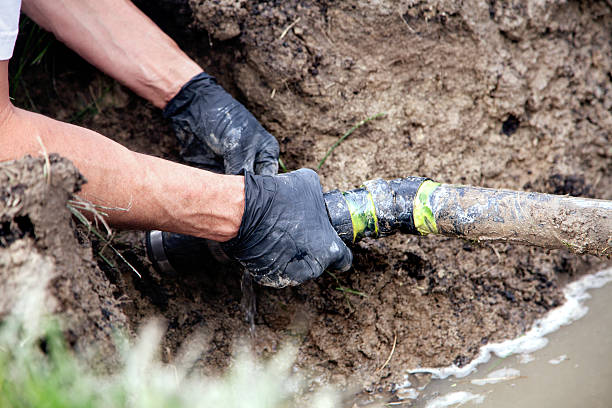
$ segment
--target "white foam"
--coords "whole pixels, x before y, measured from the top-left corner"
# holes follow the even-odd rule
[[[563,354],[556,358],[549,360],[548,363],[555,365],[557,365],[564,361],[568,358],[566,354]]]
[[[397,392],[398,397],[403,400],[406,399],[414,399],[418,398],[419,394],[419,393],[416,389],[412,388],[407,388],[406,389],[402,389],[402,390]]]
[[[486,378],[470,380],[473,385],[480,385],[493,384],[504,381],[515,379],[520,376],[520,371],[516,369],[512,368],[508,368],[504,367],[504,368],[494,371],[488,374]]]
[[[526,353],[522,353],[521,355],[520,353],[519,362],[521,364],[527,364],[535,360],[535,358],[532,354]]]
[[[462,391],[458,391],[444,395],[433,400],[429,402],[426,406],[426,408],[442,408],[457,404],[462,405],[468,402],[472,402],[476,404],[479,404],[483,402],[485,397],[479,394],[473,394],[469,392]]]
[[[542,318],[535,321],[532,327],[526,334],[514,339],[505,341],[500,343],[488,344],[481,348],[478,355],[468,364],[462,367],[456,365],[440,368],[418,368],[409,370],[409,374],[418,373],[432,373],[432,378],[443,379],[452,375],[458,378],[464,377],[472,373],[478,365],[488,362],[493,353],[502,358],[513,354],[530,353],[542,348],[549,342],[544,336],[558,330],[561,326],[569,324],[582,317],[587,313],[588,309],[583,302],[591,297],[587,292],[587,290],[601,287],[612,280],[612,268],[608,268],[591,275],[587,275],[578,280],[567,285],[563,290],[566,300],[563,305],[551,310]]]

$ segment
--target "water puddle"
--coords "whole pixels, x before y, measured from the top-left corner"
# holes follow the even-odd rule
[[[405,398],[403,406],[430,408],[451,407],[513,407],[612,407],[612,308],[610,304],[612,297],[612,284],[605,285],[612,280],[612,267],[567,285],[564,291],[567,300],[564,305],[551,311],[534,325],[530,331],[519,338],[483,347],[478,357],[467,366],[460,368],[453,366],[440,369],[415,369],[408,377],[407,387],[397,394]],[[425,387],[420,387],[409,384],[411,378],[422,375],[429,372],[435,380]],[[392,405],[402,406],[400,402]]]

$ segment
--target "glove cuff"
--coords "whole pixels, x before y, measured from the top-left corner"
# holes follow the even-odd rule
[[[168,102],[162,112],[164,118],[169,118],[182,111],[191,104],[192,100],[199,94],[199,90],[213,85],[217,85],[217,81],[216,78],[204,72],[202,72],[192,78],[185,84],[181,88],[177,94]]]
[[[242,168],[239,174],[244,176],[244,206],[243,215],[238,233],[235,237],[228,241],[222,243],[223,250],[230,255],[237,249],[241,248],[245,241],[249,239],[252,232],[260,223],[265,217],[277,191],[277,186],[273,176],[265,176],[257,175]]]
[[[244,176],[244,203],[243,214],[240,226],[237,235],[233,238],[225,242],[221,243],[222,248],[225,253],[231,255],[236,246],[241,242],[246,230],[246,223],[250,218],[248,213],[250,206],[248,201],[250,196],[256,188],[256,183],[254,179],[254,174],[243,168],[238,175]]]

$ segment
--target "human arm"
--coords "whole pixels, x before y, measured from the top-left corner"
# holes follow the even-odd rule
[[[145,15],[128,0],[22,0],[22,10],[39,25],[52,33],[61,41],[99,69],[117,80],[158,107],[163,109],[166,105],[192,77],[202,72],[202,68],[182,51],[173,40],[162,31]]]
[[[15,159],[27,154],[38,156],[42,149],[41,142],[48,153],[58,153],[72,160],[87,180],[81,195],[92,203],[112,208],[126,208],[130,210],[109,210],[109,223],[119,227],[138,229],[161,229],[221,241],[228,240],[236,235],[241,221],[244,203],[244,186],[243,177],[221,175],[133,152],[98,133],[16,108],[10,102],[8,96],[8,61],[0,61],[0,161]]]
[[[58,152],[74,161],[89,181],[84,191],[92,201],[110,207],[130,207],[130,212],[111,212],[111,222],[116,225],[148,229],[159,229],[224,241],[239,233],[227,247],[250,271],[268,283],[275,283],[274,279],[282,278],[278,285],[296,284],[317,276],[327,267],[343,270],[350,266],[351,254],[332,229],[323,204],[320,184],[309,174],[288,175],[294,188],[287,191],[283,176],[274,177],[275,194],[262,194],[260,201],[254,191],[266,191],[264,179],[249,178],[251,187],[245,197],[244,177],[230,179],[167,162],[133,153],[100,135],[14,109],[11,117],[21,116],[13,133],[19,138],[19,127],[30,122],[45,121],[41,138],[48,151]],[[276,173],[278,145],[272,136],[263,129],[246,109],[218,86],[213,78],[199,74],[182,87],[175,85],[190,78],[180,69],[158,69],[182,61],[184,55],[160,30],[156,35],[159,42],[170,41],[150,54],[147,47],[150,38],[133,31],[156,28],[146,17],[134,15],[131,3],[119,0],[77,1],[24,0],[24,8],[28,14],[91,62],[158,106],[165,106],[167,114],[184,137],[197,137],[212,150],[219,148],[225,171],[236,172],[244,168],[269,174]],[[21,141],[3,157],[13,158],[25,152],[37,154],[40,148],[30,136],[29,144]],[[249,211],[249,216],[236,219],[234,210],[238,207],[240,215]],[[12,143],[9,136],[0,140],[0,146]],[[109,5],[117,6],[112,15],[106,12]],[[114,63],[113,59],[125,54],[128,58]],[[121,16],[122,24],[115,24],[114,15]],[[33,137],[40,129],[36,126],[28,134]],[[288,233],[288,228],[298,229],[297,233]],[[140,180],[132,180],[140,174],[145,174]],[[214,118],[215,111],[223,114]],[[165,75],[165,80],[155,81]]]
[[[244,169],[260,174],[275,174],[278,169],[279,148],[276,139],[265,130],[247,109],[218,85],[215,79],[202,72],[202,68],[179,49],[175,42],[158,28],[155,24],[128,0],[23,0],[23,10],[35,21],[94,65],[160,108],[164,109],[164,115],[171,120],[181,146],[181,153],[184,160],[193,165],[231,174],[235,174]]]

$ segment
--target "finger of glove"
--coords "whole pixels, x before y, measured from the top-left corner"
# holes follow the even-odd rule
[[[224,174],[232,174],[234,175],[239,174],[244,170],[254,173],[253,166],[253,159],[249,160],[243,160],[225,161],[224,168]]]
[[[297,257],[288,262],[284,272],[282,275],[286,279],[281,279],[281,283],[284,287],[289,285],[293,286],[298,285],[308,280],[313,279],[319,276],[323,273],[324,269],[319,262],[309,255],[305,255],[304,257]]]
[[[261,175],[276,175],[278,172],[279,167],[277,159],[276,161],[269,161],[262,163],[257,163],[255,166],[255,173]]]
[[[224,155],[224,166],[226,174],[239,174],[244,169],[253,173],[254,169],[255,155],[248,146],[239,146],[235,148],[226,151]]]
[[[313,170],[307,169],[301,169],[293,173],[298,174],[310,184],[310,188],[316,198],[311,201],[313,204],[318,201],[319,208],[314,216],[318,217],[319,229],[317,234],[317,229],[309,231],[311,245],[313,245],[313,251],[322,271],[328,268],[343,272],[349,269],[352,263],[352,253],[340,238],[330,223],[325,206],[321,186],[318,175]]]
[[[353,259],[353,256],[351,251],[338,236],[336,238],[330,247],[330,250],[332,259],[329,264],[328,268],[340,272],[344,272],[348,271],[351,267]]]
[[[259,136],[254,140],[257,140],[255,160],[254,168],[255,174],[264,175],[274,175],[278,173],[279,144],[275,138],[262,127],[261,126]]]
[[[323,236],[317,241],[324,245],[318,252],[325,255],[323,258],[319,257],[319,261],[321,262],[323,269],[330,269],[342,272],[347,271],[351,266],[353,257],[350,250],[339,237],[330,222],[325,207],[322,191],[322,187],[320,183],[318,175],[313,170],[307,169],[301,169],[297,171],[302,173],[305,178],[309,180],[312,189],[319,192],[320,205],[321,209],[318,213],[322,227],[321,231],[325,231]]]
[[[259,174],[263,176],[272,176],[278,173],[278,156],[279,152],[278,143],[275,138],[273,141],[275,143],[271,143],[263,149],[258,152],[255,158],[255,174]]]
[[[182,151],[181,156],[184,161],[192,166],[211,171],[217,173],[224,173],[224,163],[220,160],[215,157],[211,154],[207,152],[188,152]]]

